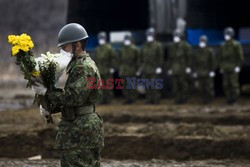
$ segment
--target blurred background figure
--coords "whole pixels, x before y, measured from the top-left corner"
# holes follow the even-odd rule
[[[121,49],[119,60],[119,71],[120,77],[124,79],[124,85],[122,91],[123,95],[125,96],[125,100],[124,104],[130,104],[134,103],[138,95],[136,89],[131,87],[127,85],[128,83],[126,78],[128,77],[130,78],[128,79],[132,81],[132,77],[135,77],[139,67],[139,51],[137,47],[133,44],[132,39],[132,35],[133,34],[129,33],[125,35],[124,39],[124,43],[122,48]]]
[[[239,96],[240,92],[239,85],[239,74],[241,70],[242,63],[244,59],[242,47],[240,43],[238,41],[234,40],[234,37],[235,33],[233,28],[229,27],[225,29],[224,34],[225,41],[222,45],[221,47],[220,64],[220,70],[223,75],[223,87],[226,98],[228,104],[234,104],[237,100]]]
[[[194,71],[193,75],[197,78],[199,94],[202,99],[204,104],[210,103],[214,96],[214,81],[216,66],[216,59],[215,54],[212,48],[208,47],[208,39],[206,35],[202,35],[199,40],[199,47],[196,52],[195,52],[192,66]]]
[[[147,29],[146,34],[146,42],[143,44],[141,52],[142,52],[141,58],[142,60],[141,64],[142,66],[142,78],[147,79],[156,79],[162,72],[162,66],[164,55],[164,51],[161,43],[156,40],[155,39],[155,29],[151,27],[152,28]],[[159,90],[148,88],[150,89],[146,89],[146,103],[149,104],[158,104],[160,100],[161,96],[161,92]]]
[[[175,102],[179,104],[184,103],[187,101],[189,89],[188,81],[188,77],[191,73],[191,63],[192,49],[190,45],[183,39],[184,37],[182,32],[178,29],[176,29],[173,34],[173,43],[169,45],[168,52],[168,58],[167,62],[168,74],[172,76],[173,88],[173,90],[175,98]]]
[[[102,80],[103,78],[104,83],[106,83],[106,80],[112,78],[115,71],[114,69],[115,57],[115,52],[112,47],[107,41],[107,36],[106,32],[99,32],[98,36],[98,40],[99,46],[95,49],[94,58],[95,56],[95,61],[100,72],[101,76]],[[103,89],[103,93],[102,97],[101,104],[107,104],[111,103],[113,96],[113,90],[111,89]]]

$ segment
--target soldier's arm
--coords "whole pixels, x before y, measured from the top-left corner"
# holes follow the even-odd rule
[[[159,44],[158,51],[158,55],[157,55],[159,59],[158,58],[159,66],[162,67],[163,67],[164,55],[163,45],[160,43]]]
[[[171,49],[171,45],[169,45],[168,48],[167,53],[167,57],[166,66],[169,70],[172,63],[172,56]]]
[[[49,91],[46,92],[46,95],[48,98],[50,100],[57,103],[57,104],[65,106],[81,106],[85,104],[87,99],[92,91],[92,89],[88,89],[87,86],[87,77],[95,77],[95,74],[93,69],[89,67],[77,66],[71,70],[73,70],[69,77],[70,77],[71,81],[67,87],[64,90],[60,91],[53,90]]]
[[[192,51],[192,47],[188,44],[187,43],[186,50],[186,55],[187,65],[188,67],[192,67],[192,55],[193,57]]]
[[[211,70],[214,70],[212,71],[216,70],[217,65],[216,60],[216,56],[214,51],[211,47],[210,49],[211,61]]]
[[[239,60],[238,64],[240,64],[237,66],[241,66],[244,60],[244,56],[243,51],[241,44],[238,44],[237,50],[239,58],[238,60]]]
[[[115,50],[111,47],[109,52],[110,58],[110,67],[115,69],[118,68],[116,62],[117,62],[117,58]]]

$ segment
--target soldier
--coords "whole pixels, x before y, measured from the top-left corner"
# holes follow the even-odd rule
[[[214,96],[214,81],[213,79],[215,76],[216,60],[214,51],[209,47],[207,45],[207,40],[208,42],[207,36],[203,35],[200,38],[199,48],[198,49],[195,54],[193,62],[194,62],[193,65],[194,74],[197,78],[199,88],[199,92],[205,104],[211,102],[211,101]]]
[[[115,71],[114,69],[115,57],[115,53],[112,47],[108,42],[107,44],[107,34],[104,32],[100,32],[98,35],[99,42],[99,46],[96,48],[95,53],[95,57],[96,63],[100,71],[101,76],[104,81],[104,82],[108,79],[113,78],[113,75]],[[103,92],[103,96],[101,102],[103,104],[108,104],[111,102],[114,95],[113,94],[113,90],[111,89],[104,89]]]
[[[187,101],[189,85],[188,84],[188,76],[191,72],[191,65],[190,60],[191,62],[192,51],[191,47],[187,42],[183,40],[183,35],[177,28],[174,33],[173,37],[174,43],[170,44],[170,45],[168,49],[168,59],[167,63],[168,73],[170,75],[172,75],[173,86],[173,90],[175,97],[175,102],[179,104],[184,103]]]
[[[236,102],[238,98],[240,93],[239,86],[239,71],[240,73],[242,63],[244,59],[242,47],[240,43],[233,39],[234,35],[234,29],[230,27],[225,29],[224,33],[225,41],[222,45],[220,51],[221,49],[220,62],[220,71],[222,72],[223,76],[223,87],[226,98],[228,104],[232,104]]]
[[[81,167],[90,166],[100,166],[100,153],[104,145],[103,119],[95,111],[95,105],[101,98],[101,89],[87,89],[87,77],[95,77],[97,80],[101,78],[98,70],[94,62],[85,51],[85,48],[88,36],[84,28],[80,24],[72,23],[64,26],[60,31],[58,37],[59,46],[66,52],[72,54],[72,58],[66,70],[68,78],[64,89],[55,89],[49,90],[37,82],[37,86],[33,86],[33,89],[37,94],[46,96],[51,102],[58,104],[52,113],[61,112],[62,116],[62,120],[59,124],[59,130],[56,137],[55,148],[60,150],[61,167],[83,166]],[[49,114],[42,106],[41,110],[41,114],[45,116]]]
[[[142,68],[142,77],[146,79],[156,79],[162,72],[162,65],[164,56],[163,47],[161,43],[155,40],[155,29],[153,28],[149,28],[146,32],[147,41],[142,47],[142,58],[141,56],[142,65],[141,70]],[[149,104],[158,104],[160,100],[161,96],[161,92],[159,90],[153,89],[146,89],[146,103]]]
[[[122,92],[126,99],[125,104],[129,104],[134,103],[134,102],[137,97],[137,93],[136,89],[128,89],[127,84],[127,79],[125,78],[129,78],[132,79],[132,77],[135,77],[139,66],[139,51],[136,47],[132,42],[132,36],[130,32],[129,34],[125,35],[124,41],[124,45],[121,50],[119,64],[119,69],[120,75],[124,80],[125,81],[124,85]]]

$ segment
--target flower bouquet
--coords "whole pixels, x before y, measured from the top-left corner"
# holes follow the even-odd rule
[[[55,54],[48,52],[45,54],[41,54],[41,56],[35,59],[32,50],[34,44],[30,36],[26,34],[19,35],[21,36],[15,35],[11,35],[8,37],[8,41],[12,46],[12,56],[16,56],[16,63],[20,68],[21,72],[23,73],[24,77],[28,82],[26,87],[31,87],[38,82],[42,84],[49,90],[54,89],[57,82],[70,61],[71,57],[63,52]],[[35,102],[39,105],[43,105],[41,106],[50,113],[48,116],[46,116],[47,123],[52,124],[53,120],[51,116],[51,113],[57,105],[50,101],[44,96],[36,94],[34,102]]]

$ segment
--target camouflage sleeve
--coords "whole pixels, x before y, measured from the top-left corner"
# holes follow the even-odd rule
[[[164,55],[164,51],[163,46],[160,42],[159,44],[158,51],[158,56],[159,60],[158,58],[159,66],[159,67],[163,67]]]
[[[214,51],[211,47],[210,49],[211,59],[211,70],[214,71],[215,71],[217,66],[216,61],[216,56]]]
[[[223,53],[224,55],[223,50],[223,45],[221,45],[219,50],[218,63],[219,68],[221,68],[222,64],[224,60],[223,59]]]
[[[244,56],[243,51],[241,44],[238,44],[237,49],[237,51],[239,59],[238,58],[239,62],[238,60],[238,66],[241,66],[244,60]]]
[[[188,44],[187,43],[186,50],[186,55],[187,65],[188,67],[192,67],[192,55],[193,57],[192,51],[192,47]]]
[[[118,67],[117,68],[117,63],[116,63],[118,58],[117,58],[115,50],[111,47],[110,52],[109,56],[110,54],[110,67],[113,68],[117,69]]]
[[[169,69],[171,68],[172,60],[171,46],[171,45],[168,46],[167,55],[166,68]]]
[[[89,67],[77,66],[76,66],[70,74],[68,80],[70,80],[70,81],[67,85],[63,91],[58,91],[54,90],[48,91],[46,93],[46,97],[47,95],[48,99],[61,105],[68,106],[81,106],[85,104],[87,100],[91,93],[92,89],[88,89],[87,86],[87,77],[95,77],[95,74],[93,69]]]
[[[136,59],[136,69],[139,70],[141,64],[140,57],[140,52],[139,48],[136,47],[135,51]]]

